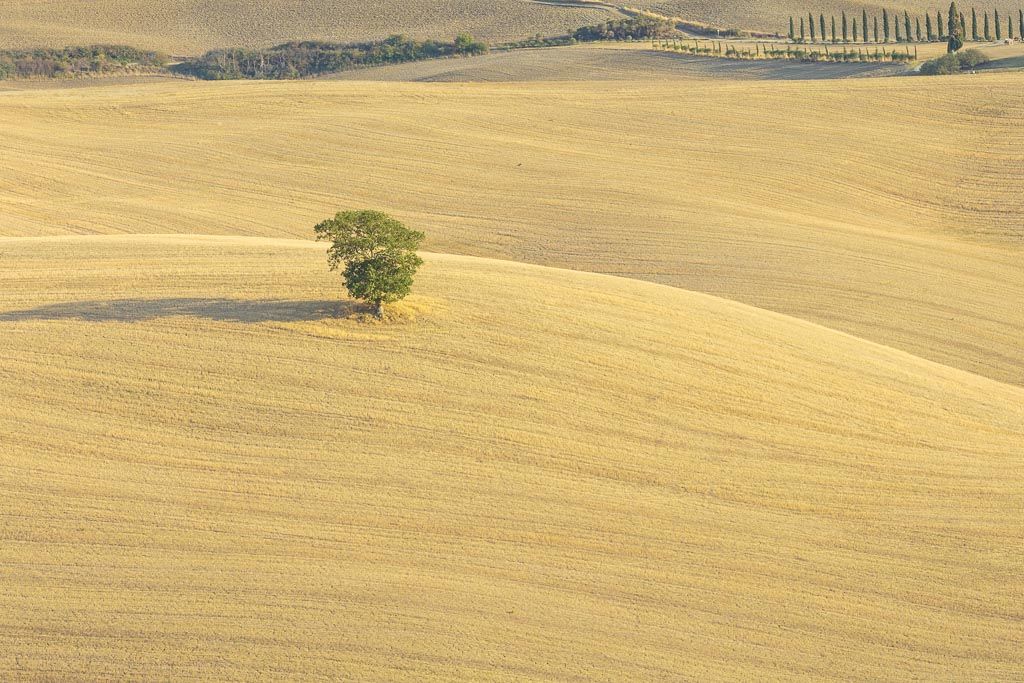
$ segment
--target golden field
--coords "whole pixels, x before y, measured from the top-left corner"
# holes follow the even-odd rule
[[[172,83],[0,93],[0,234],[177,233],[309,237],[313,223],[343,207],[380,207],[428,233],[428,249],[626,276],[713,294],[808,320],[997,380],[1024,385],[1022,248],[1024,148],[1024,101],[1018,73],[945,78],[866,79],[822,82],[560,83],[456,84],[306,82],[284,83]]]
[[[0,95],[0,680],[456,680],[645,681],[708,680],[1024,680],[1024,468],[1024,75],[1012,72],[929,78],[805,79],[866,74],[793,65],[690,60],[626,45],[497,54],[349,73],[360,80],[203,83],[169,78],[4,82]],[[428,235],[414,293],[381,324],[344,296],[311,226],[342,208],[380,208]],[[181,42],[140,25],[139,36]]]
[[[0,48],[53,47],[99,43],[116,43],[163,51],[175,55],[192,55],[213,48],[267,46],[293,40],[319,40],[350,41],[377,40],[400,32],[418,38],[450,39],[462,31],[490,41],[517,40],[536,34],[563,34],[583,25],[598,23],[614,15],[607,10],[596,8],[570,8],[525,0],[326,0],[295,2],[291,0],[89,0],[0,0]]]
[[[489,41],[519,40],[536,34],[557,35],[624,15],[621,8],[640,9],[665,16],[717,26],[787,33],[789,16],[839,15],[843,10],[859,19],[862,8],[880,17],[883,8],[900,13],[907,9],[915,16],[947,10],[948,4],[909,0],[889,4],[872,0],[800,2],[765,2],[761,0],[633,0],[626,2],[575,2],[571,0],[383,0],[320,0],[316,2],[290,2],[286,0],[221,0],[215,3],[193,0],[1,0],[0,49],[99,43],[121,43],[183,55],[230,46],[265,46],[292,40],[362,41],[400,33],[422,38],[449,38],[464,30]],[[1002,17],[1012,11],[1016,16],[1017,6],[999,7]],[[976,4],[977,10],[993,12],[994,5]]]
[[[0,305],[3,560],[0,564],[0,677],[5,680],[274,679],[436,680],[922,679],[1011,680],[1022,674],[1019,549],[1024,537],[1020,469],[1024,431],[1024,391],[793,318],[658,284],[484,259],[429,254],[403,323],[376,325],[352,320],[316,244],[288,240],[183,236],[1,238]]]

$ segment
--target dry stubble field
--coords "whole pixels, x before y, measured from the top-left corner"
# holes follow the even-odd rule
[[[133,236],[0,240],[3,259],[0,317],[3,559],[0,563],[0,676],[8,679],[217,679],[494,680],[877,679],[914,674],[927,679],[1008,680],[1022,673],[1019,557],[1024,391],[791,318],[663,285],[468,257],[428,255],[417,293],[406,306],[416,320],[382,327],[334,318],[338,282],[322,270],[323,251],[306,242],[267,239]]]
[[[710,25],[786,33],[789,15],[859,13],[863,9],[880,16],[883,7],[893,12],[931,13],[948,8],[920,0],[886,3],[871,0],[796,2],[767,2],[760,0],[631,0],[627,2],[596,3],[593,7],[563,6],[569,3],[523,0],[323,0],[316,2],[289,2],[285,0],[222,0],[215,2],[187,0],[0,0],[0,48],[46,46],[103,42],[126,43],[181,55],[227,46],[262,46],[292,40],[317,39],[343,41],[377,39],[398,32],[420,37],[443,38],[465,30],[487,40],[517,40],[539,33],[546,35],[564,34],[575,28],[622,16],[614,7],[633,7]],[[994,5],[979,4],[978,9],[992,10]]]
[[[172,83],[0,93],[0,395],[0,520],[0,679],[303,679],[452,680],[904,679],[1011,680],[1024,676],[1019,549],[1024,541],[1024,385],[1021,173],[1024,168],[1019,74],[958,78],[798,82],[410,84],[356,83]],[[318,247],[305,241],[313,224],[339,207],[381,207],[430,235],[428,257],[404,323],[378,326],[353,320]]]
[[[398,32],[419,38],[448,39],[463,31],[489,41],[517,40],[539,33],[546,35],[564,34],[583,25],[598,23],[614,16],[606,10],[570,8],[521,0],[319,0],[315,2],[295,2],[291,0],[92,0],[0,0],[0,48],[102,43],[119,43],[160,50],[176,55],[191,55],[215,48],[246,46],[266,46],[293,40],[323,40],[346,41],[377,40]]]

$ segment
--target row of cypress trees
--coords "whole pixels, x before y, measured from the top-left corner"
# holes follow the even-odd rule
[[[862,11],[859,24],[855,14],[851,22],[844,10],[838,27],[835,15],[831,16],[831,23],[826,25],[826,17],[821,13],[816,21],[813,14],[799,18],[799,26],[793,16],[789,20],[789,40],[796,42],[830,42],[834,43],[865,42],[881,43],[896,42],[922,42],[948,39],[948,16],[945,20],[941,11],[936,12],[934,23],[931,14],[925,14],[923,28],[920,16],[912,18],[906,10],[902,17],[883,9],[880,23],[877,15],[873,16],[870,26],[867,10]],[[970,12],[970,35],[973,42],[1001,40],[1005,37],[1010,38],[1020,37],[1024,40],[1024,9],[1018,10],[1016,18],[1011,12],[1004,23],[999,11],[995,9],[992,23],[988,11],[983,11],[980,25],[978,12],[973,7]],[[967,37],[967,17],[959,12],[958,20],[961,34]],[[830,41],[827,31],[829,27],[831,35]]]

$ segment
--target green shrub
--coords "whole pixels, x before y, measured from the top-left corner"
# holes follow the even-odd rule
[[[971,69],[983,64],[990,60],[980,51],[976,49],[968,49],[958,53],[958,57],[961,68]]]
[[[627,40],[666,37],[676,33],[674,24],[667,20],[644,16],[637,16],[624,19],[609,21],[599,25],[582,27],[574,32],[571,37],[578,41],[585,42],[604,40]]]
[[[365,66],[405,62],[444,57],[483,54],[488,48],[484,43],[473,40],[468,34],[460,34],[452,43],[431,40],[417,41],[398,34],[378,42],[342,44],[319,41],[290,42],[267,49],[223,49],[210,51],[200,57],[186,61],[174,67],[175,72],[207,80],[248,79],[289,79],[309,77]]]
[[[954,53],[950,53],[936,59],[930,60],[921,65],[920,73],[924,75],[947,75],[959,73],[965,68],[969,69],[974,68],[988,61],[984,54],[974,48]]]
[[[107,45],[94,45],[56,49],[7,50],[0,52],[0,79],[12,78],[69,76],[92,73],[107,73],[131,70],[136,67],[162,67],[166,62],[166,57],[160,53],[141,50],[127,46]]]

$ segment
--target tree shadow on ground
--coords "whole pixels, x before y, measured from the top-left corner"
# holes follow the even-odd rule
[[[165,299],[131,299],[73,302],[47,305],[24,310],[0,313],[0,322],[39,320],[77,320],[97,322],[136,322],[176,316],[205,318],[216,321],[249,323],[270,322],[312,321],[345,317],[370,311],[370,307],[357,302],[332,300],[244,300],[220,298],[169,298]]]

